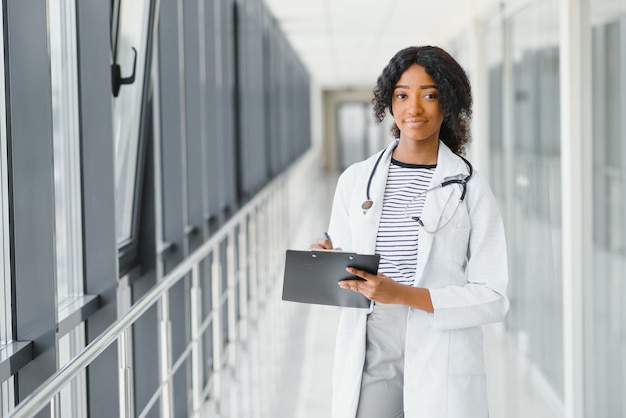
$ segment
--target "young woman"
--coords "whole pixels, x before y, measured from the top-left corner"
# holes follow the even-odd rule
[[[383,151],[348,168],[338,179],[328,232],[337,248],[365,254],[379,253],[381,260],[377,276],[355,269],[347,269],[357,278],[340,282],[342,288],[362,293],[372,301],[370,310],[343,308],[337,334],[333,381],[333,418],[488,418],[488,411],[481,325],[502,320],[509,307],[506,291],[508,278],[505,237],[500,214],[489,186],[461,155],[467,142],[472,99],[470,86],[464,70],[448,53],[436,46],[407,47],[393,57],[377,81],[372,102],[376,119],[381,123],[387,111],[395,118],[392,130],[395,140]],[[311,248],[333,249],[330,241],[320,238]]]

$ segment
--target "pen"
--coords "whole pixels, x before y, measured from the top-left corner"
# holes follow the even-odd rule
[[[324,237],[325,235],[326,240],[330,242],[332,248],[333,247],[334,249],[334,246],[330,237],[328,233],[326,232],[324,232]]]

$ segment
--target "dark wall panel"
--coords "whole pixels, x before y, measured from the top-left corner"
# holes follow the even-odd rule
[[[183,35],[184,39],[184,61],[185,99],[184,103],[186,159],[187,191],[187,216],[186,235],[190,253],[203,242],[203,228],[205,207],[206,181],[207,183],[206,172],[203,168],[206,164],[204,149],[204,133],[201,119],[202,103],[200,64],[200,49],[204,50],[204,39],[200,40],[199,27],[199,8],[198,2],[183,2],[183,15],[185,23]]]
[[[18,373],[18,398],[23,399],[55,371],[56,363],[55,345],[56,315],[55,293],[54,208],[52,154],[52,140],[50,65],[48,55],[46,0],[24,1],[7,1],[5,18],[7,57],[7,90],[8,134],[11,193],[10,198],[12,264],[11,272],[15,294],[14,322],[17,340],[33,340],[33,361]]]
[[[183,134],[181,107],[181,78],[180,67],[179,34],[180,26],[177,2],[167,1],[160,3],[158,30],[159,46],[159,70],[160,108],[159,121],[161,136],[161,163],[163,223],[163,229],[164,241],[174,245],[173,249],[163,254],[167,272],[181,261],[184,256],[184,218],[183,187],[186,187],[183,180],[183,156],[181,143]]]
[[[117,253],[115,229],[115,204],[112,117],[111,105],[112,101],[110,67],[110,32],[108,19],[102,18],[109,15],[109,2],[77,2],[78,37],[78,56],[81,156],[83,211],[83,230],[85,293],[99,295],[101,309],[88,319],[86,329],[87,343],[92,341],[116,319]],[[110,367],[117,364],[117,346],[113,345],[90,366],[88,376],[89,409],[90,417],[107,417],[110,412],[110,405],[117,405],[119,397],[117,387],[109,383],[118,379],[117,367]]]

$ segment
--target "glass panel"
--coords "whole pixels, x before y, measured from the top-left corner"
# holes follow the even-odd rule
[[[626,310],[622,302],[626,297],[626,286],[623,279],[626,274],[626,225],[623,220],[626,213],[626,148],[623,144],[623,133],[626,127],[626,3],[622,1],[598,0],[591,2],[592,40],[592,94],[593,192],[592,198],[593,204],[593,284],[588,287],[590,294],[587,299],[589,304],[585,343],[586,360],[585,393],[586,416],[621,417],[626,416],[626,318]]]
[[[150,0],[120,1],[119,24],[119,29],[116,47],[116,63],[120,65],[122,77],[128,77],[132,74],[134,58],[133,47],[137,51],[135,80],[133,84],[127,84],[123,85],[113,103],[115,168],[117,243],[122,246],[132,239],[133,215],[135,200],[135,188],[137,177],[137,173],[142,101],[150,4]]]
[[[512,172],[504,176],[509,182],[511,204],[508,215],[508,230],[510,259],[510,295],[512,303],[508,321],[512,331],[517,335],[519,346],[537,369],[557,398],[563,399],[563,338],[561,240],[561,182],[559,76],[559,2],[555,0],[534,2],[510,18],[511,86],[511,110],[505,117],[511,120],[511,148],[514,158],[509,158],[504,168]]]
[[[83,294],[82,216],[81,202],[80,144],[77,80],[77,62],[75,0],[49,0],[50,51],[53,127],[56,255],[57,309],[61,309],[75,298]],[[86,416],[86,384],[83,372],[61,392],[61,416],[76,417]],[[59,367],[63,366],[85,346],[83,324],[59,340],[58,346]]]
[[[486,23],[485,51],[486,69],[487,67],[489,116],[488,127],[490,159],[489,166],[489,181],[495,195],[499,202],[504,220],[507,221],[506,197],[504,139],[505,135],[504,126],[504,92],[503,81],[504,55],[502,18],[499,14]]]
[[[60,391],[60,398],[61,416],[69,418],[79,418],[88,416],[87,412],[86,387],[86,370],[83,370],[68,384]],[[84,325],[82,324],[75,329],[59,339],[58,347],[59,357],[59,363],[60,367],[68,363],[84,346],[85,336]]]
[[[50,47],[52,94],[54,161],[56,255],[57,259],[57,298],[59,307],[73,297],[83,295],[82,230],[79,133],[78,118],[76,26],[74,0],[50,0],[49,14],[50,24]]]
[[[0,48],[0,158],[0,347],[8,341],[12,340],[11,317],[11,307],[10,298],[11,293],[10,270],[9,237],[8,185],[8,177],[6,123],[4,58],[4,48]],[[3,19],[3,10],[0,6],[0,45],[4,45],[2,25]]]
[[[10,268],[9,235],[8,185],[7,145],[6,124],[4,57],[4,48],[0,48],[0,167],[0,348],[6,343],[12,340],[11,309],[12,304],[10,303],[11,293]],[[14,407],[15,400],[14,387],[14,377],[0,383],[0,416],[6,416]],[[0,45],[4,45],[2,22],[4,22],[3,15],[3,8],[0,6]]]

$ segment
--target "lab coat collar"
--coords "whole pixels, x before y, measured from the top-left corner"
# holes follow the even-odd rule
[[[371,187],[369,187],[370,199],[374,203],[369,210],[372,216],[366,217],[372,222],[378,222],[382,212],[382,206],[389,168],[393,151],[400,141],[396,139],[385,148],[382,157],[377,153],[369,158],[369,163],[370,171],[376,170],[372,177]],[[437,167],[432,177],[431,185],[439,184],[449,177],[456,176],[460,174],[465,175],[469,174],[468,168],[461,158],[450,150],[445,143],[439,140],[439,146],[437,162]],[[429,195],[434,194],[440,196],[450,196],[454,189],[450,187],[443,193],[429,193]],[[367,200],[366,193],[363,197],[363,201]],[[376,164],[380,156],[380,161]]]

